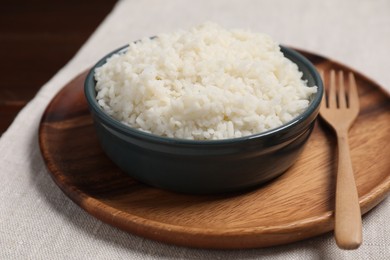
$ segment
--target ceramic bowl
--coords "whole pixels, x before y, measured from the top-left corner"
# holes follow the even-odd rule
[[[256,187],[281,175],[296,161],[311,133],[318,114],[323,91],[322,81],[316,69],[307,59],[297,52],[289,48],[281,46],[281,50],[287,58],[297,64],[309,86],[318,86],[318,92],[311,97],[309,108],[299,116],[290,122],[272,130],[244,137],[220,140],[199,141],[168,138],[146,133],[132,128],[116,120],[103,111],[96,100],[94,73],[95,68],[102,66],[112,54],[126,51],[127,47],[125,46],[103,57],[90,71],[85,81],[85,94],[101,146],[109,158],[121,169],[135,179],[148,185],[165,189],[172,191],[196,194],[204,194],[239,191]]]

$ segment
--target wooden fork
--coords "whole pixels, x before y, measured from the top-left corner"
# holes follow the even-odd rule
[[[362,241],[362,225],[361,214],[358,195],[352,167],[348,141],[348,131],[357,117],[359,112],[359,99],[355,79],[353,73],[349,73],[348,85],[344,85],[344,72],[339,70],[336,81],[336,74],[334,70],[331,70],[329,83],[325,91],[320,109],[320,116],[333,128],[337,135],[338,153],[338,163],[336,193],[335,218],[335,229],[334,233],[337,245],[343,249],[355,249],[359,247]],[[325,82],[323,72],[320,73]]]

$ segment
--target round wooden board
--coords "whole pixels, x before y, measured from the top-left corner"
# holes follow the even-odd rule
[[[315,236],[332,230],[334,223],[333,216],[335,185],[336,143],[332,132],[322,123],[318,122],[308,143],[298,161],[285,174],[271,182],[254,190],[239,193],[205,196],[180,194],[162,190],[139,183],[119,170],[105,155],[99,145],[83,93],[84,72],[66,85],[50,103],[42,118],[39,134],[41,151],[50,173],[57,185],[76,203],[90,214],[107,223],[134,234],[156,240],[183,246],[207,248],[256,248],[284,244]],[[317,55],[301,51],[307,57],[319,68],[326,71],[330,69],[341,69],[355,73],[360,95],[361,111],[357,120],[350,132],[350,147],[362,212],[364,214],[384,199],[390,189],[390,97],[375,83],[363,75],[343,65]]]

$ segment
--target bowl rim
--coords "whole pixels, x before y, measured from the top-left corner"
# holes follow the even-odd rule
[[[125,45],[107,54],[96,63],[89,71],[84,82],[84,93],[91,112],[95,115],[106,125],[125,135],[129,135],[153,142],[181,145],[222,145],[246,142],[255,139],[259,139],[270,138],[286,132],[291,128],[308,119],[314,112],[318,111],[323,95],[323,83],[320,75],[314,65],[305,57],[297,51],[283,45],[279,45],[282,52],[287,59],[286,55],[294,57],[302,63],[313,77],[317,87],[317,92],[309,104],[308,108],[302,113],[290,121],[278,127],[262,132],[241,137],[224,139],[210,140],[198,140],[175,138],[157,135],[133,128],[130,126],[123,123],[109,115],[101,108],[96,99],[96,92],[95,88],[96,82],[94,78],[95,69],[105,64],[108,58],[115,54],[123,53],[127,50],[129,45]]]

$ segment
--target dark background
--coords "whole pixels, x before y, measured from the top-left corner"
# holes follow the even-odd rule
[[[32,98],[41,86],[45,83],[61,68],[69,61],[111,10],[117,0],[38,0],[0,0],[0,124],[0,135],[5,131],[21,108]]]

